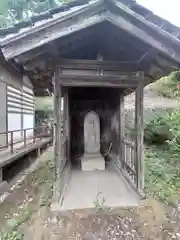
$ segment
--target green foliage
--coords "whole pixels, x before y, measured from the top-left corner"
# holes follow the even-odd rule
[[[180,89],[178,89],[178,84],[180,84],[180,71],[175,71],[177,72],[172,72],[169,76],[165,77],[162,78],[153,84],[152,83],[151,89],[156,92],[160,95],[165,97],[174,98],[179,98],[180,96]]]
[[[31,211],[27,209],[28,210],[23,211],[17,218],[13,219],[10,220],[8,226],[9,224],[9,228],[13,230],[16,230],[19,225],[20,227],[20,225],[28,220],[32,213],[32,211]]]
[[[167,142],[169,146],[172,153],[179,156],[180,152],[180,109],[177,109],[177,110],[170,111],[172,112],[168,115],[167,121],[169,126],[169,131],[172,135],[173,137],[172,139],[168,139]]]
[[[35,101],[35,110],[36,108],[35,115],[35,119],[36,125],[41,125],[41,123],[52,118],[53,113],[52,108],[53,110],[53,104],[52,97],[37,97]]]
[[[41,110],[43,111],[39,110],[41,111],[36,110],[35,113],[35,122],[36,126],[38,126],[42,124],[43,122],[47,122],[52,116],[52,111],[45,111]]]
[[[163,115],[156,118],[147,123],[145,127],[145,142],[151,145],[145,152],[145,166],[146,164],[145,180],[146,192],[151,194],[158,199],[168,204],[175,204],[176,200],[180,200],[180,162],[179,158],[180,154],[180,108],[168,111]],[[155,147],[151,144],[156,144],[156,147]]]
[[[168,117],[168,113],[164,114],[166,115],[156,117],[156,118],[150,121],[145,125],[144,134],[144,139],[146,143],[151,144],[165,144],[167,140],[172,140],[173,137],[171,132],[170,131],[169,121],[168,123],[166,120]]]
[[[104,206],[105,202],[105,199],[103,195],[102,196],[102,192],[98,192],[98,193],[94,202],[95,207],[97,211],[102,210]]]
[[[171,153],[175,155],[180,154],[180,108],[176,109],[174,109],[170,111],[168,111],[162,116],[157,117],[156,119],[152,120],[145,125],[144,138],[146,143],[151,144],[168,144]]]
[[[28,19],[31,16],[50,9],[57,7],[60,3],[64,2],[68,2],[65,0],[1,0],[0,3],[0,27],[5,27],[14,23],[15,22],[17,22]]]
[[[146,148],[145,155],[145,189],[146,193],[154,196],[155,198],[164,202],[167,204],[171,204],[175,205],[180,198],[180,162],[178,157],[172,156],[172,155],[169,150],[163,146],[162,148],[153,146],[149,148]]]
[[[8,233],[0,234],[0,240],[23,240],[24,239],[24,235],[16,231],[12,231],[14,232]]]

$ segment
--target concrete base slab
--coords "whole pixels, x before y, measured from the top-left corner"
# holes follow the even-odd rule
[[[72,175],[68,187],[64,196],[64,201],[60,207],[60,211],[97,208],[101,207],[106,208],[126,207],[130,207],[137,206],[140,201],[139,195],[134,192],[131,187],[127,185],[118,173],[114,170],[109,168],[104,171],[98,171],[98,170],[90,172],[86,172],[79,170],[72,170]]]
[[[88,171],[101,170],[105,170],[105,161],[101,154],[99,153],[97,154],[85,154],[81,160],[81,167],[82,171]]]

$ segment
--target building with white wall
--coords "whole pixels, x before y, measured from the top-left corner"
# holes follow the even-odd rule
[[[15,140],[23,137],[23,129],[27,129],[32,128],[27,131],[27,135],[32,134],[34,126],[34,93],[32,84],[27,76],[25,76],[5,61],[1,55],[0,60],[0,133],[5,133],[0,135],[0,144],[3,145],[9,141],[10,141],[10,131],[18,131],[13,133],[13,139]]]

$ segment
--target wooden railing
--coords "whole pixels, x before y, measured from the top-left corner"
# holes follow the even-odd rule
[[[135,143],[131,140],[127,138],[123,140],[124,153],[124,157],[123,164],[125,172],[131,182],[135,185],[136,185],[137,179],[136,163],[135,152]]]
[[[13,154],[15,150],[15,149],[22,148],[26,148],[28,144],[35,144],[37,140],[41,140],[42,138],[51,137],[52,137],[52,129],[48,126],[40,126],[42,127],[30,128],[17,130],[5,132],[0,133],[0,137],[1,141],[0,150],[1,151],[9,149],[11,154]],[[4,142],[5,142],[5,144],[1,143]]]

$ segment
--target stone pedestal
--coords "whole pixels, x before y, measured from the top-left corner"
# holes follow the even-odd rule
[[[105,161],[100,152],[100,124],[99,117],[94,111],[90,112],[85,116],[84,123],[84,155],[82,159],[81,160],[81,169],[84,171],[103,170],[105,170]]]

